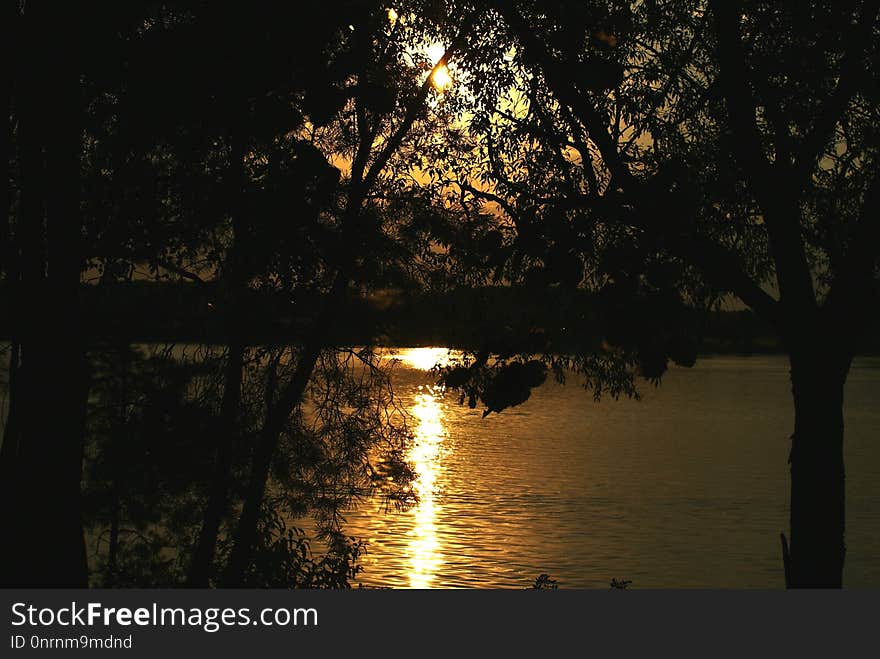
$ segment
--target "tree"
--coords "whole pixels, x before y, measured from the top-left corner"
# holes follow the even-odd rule
[[[326,159],[332,154],[350,159],[350,169],[340,191],[340,204],[328,214],[340,233],[328,265],[329,280],[320,307],[297,353],[295,370],[268,401],[266,414],[256,446],[243,507],[222,582],[227,587],[240,586],[251,559],[260,510],[265,494],[270,466],[283,426],[293,410],[300,404],[333,327],[342,320],[338,315],[341,302],[345,300],[352,282],[364,278],[366,261],[361,251],[370,244],[366,241],[381,231],[382,187],[396,185],[395,165],[416,124],[428,123],[427,99],[436,92],[432,78],[461,48],[474,23],[474,15],[467,16],[443,56],[426,71],[413,67],[405,49],[422,30],[417,24],[392,21],[390,27],[388,13],[370,6],[350,26],[351,36],[344,42],[350,49],[347,85],[335,97],[312,106],[310,116],[312,126],[332,125],[315,142],[316,146],[327,145]],[[401,172],[407,175],[411,166],[405,159]],[[425,74],[424,79],[416,83],[416,77]]]
[[[86,554],[70,547],[82,533],[79,487],[83,440],[87,447],[88,532],[97,534],[99,581],[105,585],[179,583],[183,561],[189,585],[217,583],[218,563],[227,562],[225,583],[248,585],[280,573],[252,561],[276,555],[285,544],[272,541],[280,502],[297,500],[296,511],[314,511],[335,534],[339,509],[384,478],[371,465],[381,444],[393,471],[405,431],[382,417],[391,400],[386,366],[373,351],[345,348],[336,329],[354,291],[392,283],[420,286],[433,257],[422,218],[445,212],[410,182],[422,149],[448,117],[431,80],[431,69],[444,67],[457,43],[436,66],[421,50],[435,23],[393,18],[376,2],[356,0],[339,6],[259,6],[244,15],[204,3],[159,3],[122,7],[112,3],[90,21],[76,16],[90,43],[56,70],[42,59],[33,79],[22,66],[16,93],[17,199],[11,233],[2,236],[20,257],[3,272],[20,300],[43,299],[36,283],[63,270],[65,291],[48,305],[80,320],[70,342],[57,341],[43,352],[64,368],[64,378],[30,367],[54,324],[47,314],[29,316],[22,305],[15,310],[12,410],[3,447],[3,469],[14,475],[27,451],[34,459],[21,474],[35,490],[45,484],[37,452],[50,415],[38,414],[41,382],[59,382],[59,415],[70,422],[49,462],[64,459],[64,475],[31,506],[17,503],[15,479],[3,479],[10,490],[4,504],[18,537],[5,566],[29,586],[43,567],[30,563],[34,542],[50,547],[43,537],[27,532],[32,520],[66,487],[57,524],[71,527],[64,556],[77,563],[77,585],[86,585]],[[222,358],[209,349],[192,364],[144,358],[132,345],[139,329],[114,317],[113,305],[145,275],[157,281],[191,281],[228,346]],[[286,300],[300,312],[293,332],[281,346],[249,347],[246,329],[248,307],[260,294]],[[68,158],[44,180],[61,186],[73,223],[62,225],[36,172],[62,126]],[[59,17],[47,8],[29,5],[12,13],[21,23],[57,22]],[[154,493],[133,477],[133,460],[169,473],[154,479]],[[49,94],[63,92],[77,100],[53,105],[65,116],[48,130]],[[142,559],[152,551],[165,555],[169,549],[178,557],[170,568],[157,558],[155,579]],[[161,458],[174,441],[189,454],[173,467]],[[96,322],[85,322],[78,298],[96,301]],[[336,536],[330,547],[347,562],[357,556]],[[445,14],[415,1],[410,8],[443,21]],[[284,459],[299,481],[271,472]],[[64,235],[75,248],[59,256],[55,237]],[[95,378],[77,379],[86,363],[86,347]],[[72,583],[44,570],[46,585]],[[132,427],[137,425],[152,429],[154,444]],[[168,385],[167,397],[150,386],[149,379]],[[54,56],[65,40],[45,51]]]
[[[312,433],[329,445],[337,431],[331,423],[310,431],[295,422],[310,390],[331,375],[343,383],[332,346],[334,322],[354,280],[363,286],[374,285],[376,264],[402,258],[400,253],[369,261],[371,254],[392,244],[385,235],[386,216],[371,196],[379,175],[388,176],[389,163],[414,122],[424,122],[420,107],[431,88],[418,78],[429,72],[401,59],[404,36],[419,28],[392,29],[385,10],[371,2],[352,2],[342,8],[262,6],[244,16],[207,5],[180,7],[160,5],[129,37],[122,54],[137,75],[109,80],[115,101],[109,111],[113,120],[97,129],[111,155],[109,167],[97,158],[98,184],[107,186],[107,193],[93,198],[138,197],[142,165],[170,184],[167,197],[110,209],[104,257],[129,264],[128,271],[139,262],[198,282],[210,291],[228,344],[218,413],[211,434],[217,441],[214,471],[210,478],[202,523],[188,572],[189,585],[208,586],[224,522],[239,527],[232,542],[223,541],[229,583],[249,583],[250,562],[267,510],[265,490],[285,437]],[[245,344],[246,301],[256,291],[271,292],[292,302],[320,300],[299,305],[306,330],[304,344],[251,350]],[[235,507],[242,452],[252,465],[240,521],[227,519]],[[364,401],[388,381],[370,353],[358,353],[376,384],[362,378]],[[357,435],[363,446],[379,444],[397,430],[368,427]],[[353,452],[347,464],[337,464],[332,474],[349,474],[370,464],[364,453]],[[342,184],[334,159],[363,168]],[[396,144],[374,149],[382,163],[367,162],[378,139],[393,138]],[[216,58],[212,54],[234,41],[236,57]],[[352,415],[347,442],[356,423],[367,418],[367,407]],[[154,71],[165,61],[173,61],[174,69],[159,79]],[[243,391],[265,377],[265,384],[247,401]],[[207,253],[207,264],[196,270],[186,260]],[[353,401],[344,397],[325,406],[330,410]],[[301,31],[290,47],[291,24]],[[131,244],[131,235],[146,236],[142,244]],[[397,185],[394,173],[384,185]]]
[[[643,373],[659,377],[679,348],[674,332],[649,350],[637,331],[613,322],[621,308],[644,309],[645,294],[687,294],[688,300],[734,295],[775,328],[789,353],[795,416],[791,456],[791,542],[783,541],[787,585],[798,587],[840,587],[844,560],[843,386],[877,289],[877,208],[880,174],[877,165],[877,2],[823,3],[647,2],[625,7],[602,3],[490,3],[507,27],[514,55],[496,64],[506,67],[525,109],[517,115],[487,95],[481,125],[489,185],[472,186],[471,194],[497,204],[517,229],[513,252],[522,251],[532,226],[548,233],[559,223],[589,244],[576,255],[590,268],[581,283],[598,290],[614,311],[605,318],[608,343],[635,347]],[[665,314],[675,300],[629,316],[626,325]],[[544,253],[547,266],[571,257]],[[518,145],[503,141],[505,131],[521,136]],[[539,167],[543,175],[522,176],[523,167]]]
[[[789,352],[795,412],[790,547],[783,537],[787,582],[794,586],[840,586],[844,553],[843,388],[858,338],[877,293],[878,2],[647,1],[631,5],[597,2],[401,2],[393,11],[371,0],[353,0],[336,5],[262,5],[243,13],[205,2],[108,4],[92,19],[40,3],[7,4],[9,22],[23,38],[8,85],[11,186],[0,233],[4,285],[13,299],[9,413],[1,455],[4,524],[19,541],[4,547],[4,580],[27,585],[84,585],[87,575],[80,497],[83,440],[99,454],[87,469],[97,491],[112,493],[90,521],[110,519],[106,583],[119,583],[122,511],[146,493],[119,487],[129,475],[127,423],[136,418],[176,442],[185,427],[200,435],[178,481],[166,487],[171,509],[195,511],[147,540],[172,544],[185,559],[164,581],[236,586],[289,578],[302,565],[255,565],[298,545],[278,522],[275,487],[328,520],[373,476],[366,447],[404,432],[377,422],[368,402],[386,401],[387,374],[372,349],[352,350],[340,329],[355,292],[386,286],[447,290],[452,282],[522,284],[535,297],[587,289],[591,308],[579,310],[579,341],[528,325],[494,335],[442,378],[489,414],[524,402],[549,372],[581,371],[595,395],[635,395],[635,373],[657,382],[671,361],[690,366],[695,360],[694,310],[734,295],[775,328]],[[168,363],[145,364],[113,326],[85,328],[81,274],[97,275],[101,288],[130,283],[140,268],[157,280],[192,281],[227,347],[184,376]],[[297,309],[296,327],[281,345],[248,346],[246,314],[260,294],[289,302]],[[143,383],[144,375],[176,383],[165,405],[180,421],[166,424],[160,396]],[[340,488],[336,498],[291,493],[313,478]],[[272,466],[284,461],[297,474],[299,458],[312,459],[310,475],[295,483]],[[101,372],[89,382],[87,349],[98,334],[112,339],[90,358]],[[85,419],[89,392],[100,395],[104,417]],[[337,552],[345,566],[358,553],[343,540]],[[359,393],[353,363],[371,375]],[[446,47],[436,63],[425,52],[436,42]],[[80,27],[90,47],[76,47]],[[52,511],[54,524],[33,525]],[[334,584],[351,578],[343,565]],[[586,297],[557,295],[569,305]]]

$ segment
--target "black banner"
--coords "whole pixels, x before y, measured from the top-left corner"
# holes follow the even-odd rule
[[[609,652],[626,655],[664,650],[704,656],[807,652],[831,656],[872,647],[879,596],[874,592],[622,591],[467,591],[461,590],[425,591],[359,590],[347,591],[23,590],[1,590],[6,634],[0,656],[18,656],[41,651],[119,653],[134,657],[212,652],[226,657],[256,651],[292,656],[301,652],[319,652],[334,657],[353,652],[355,656],[436,656],[440,652],[464,656],[559,652],[580,657]]]

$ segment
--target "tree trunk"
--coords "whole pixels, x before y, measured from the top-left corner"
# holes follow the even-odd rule
[[[788,586],[795,588],[841,588],[845,551],[845,477],[843,447],[844,428],[842,408],[845,380],[852,357],[830,356],[831,344],[817,342],[807,349],[793,350],[790,358],[792,388],[795,407],[795,425],[791,453],[790,551],[787,561]]]
[[[126,338],[121,344],[118,349],[120,387],[116,410],[116,418],[112,431],[113,435],[110,439],[109,454],[112,471],[110,493],[111,506],[110,513],[110,530],[104,588],[114,588],[117,582],[120,529],[125,478],[122,454],[124,447],[130,440],[128,429],[130,420],[129,415],[129,380],[131,369],[131,348]]]
[[[224,308],[228,346],[226,366],[224,373],[224,388],[216,435],[217,443],[214,467],[209,487],[208,499],[198,540],[191,560],[187,583],[190,588],[208,588],[218,539],[223,519],[229,506],[229,493],[232,486],[232,472],[235,447],[240,435],[240,420],[245,350],[241,303],[247,283],[241,244],[244,238],[245,188],[246,175],[244,161],[248,145],[245,131],[247,118],[246,105],[242,101],[236,109],[236,119],[230,139],[229,181],[233,191],[230,206],[232,225],[232,241],[229,258],[226,296]]]
[[[11,118],[13,110],[14,63],[17,53],[18,3],[5,2],[0,10],[0,42],[2,42],[2,56],[5,64],[0,70],[0,109],[2,113],[2,128],[0,128],[0,166],[5,175],[0,184],[0,254],[0,277],[5,278],[3,282],[8,290],[9,282],[15,278],[12,263],[15,259],[12,238],[12,223],[11,204],[14,197],[9,169],[9,165],[12,161],[13,125]]]
[[[120,522],[121,504],[117,479],[114,479],[111,495],[111,511],[110,530],[108,546],[108,553],[104,584],[104,588],[113,588],[116,584],[116,576],[118,573],[118,555]]]
[[[22,20],[26,51],[21,55],[20,84],[16,91],[21,192],[21,202],[16,234],[21,246],[21,292],[15,318],[22,357],[15,387],[15,422],[8,452],[4,451],[4,470],[13,469],[15,476],[3,485],[2,511],[5,536],[0,563],[3,585],[25,587],[86,587],[88,580],[80,501],[82,446],[89,379],[81,335],[78,293],[81,260],[80,181],[81,124],[80,83],[75,61],[79,31],[76,22],[78,9],[72,5],[60,7],[28,2]]]
[[[199,537],[190,566],[187,585],[192,588],[205,588],[209,586],[210,575],[222,521],[227,511],[235,442],[238,435],[239,413],[241,400],[244,348],[241,342],[237,341],[229,345],[224,381],[224,390],[219,419],[217,451],[207,504]]]
[[[285,424],[292,410],[302,399],[315,368],[320,354],[320,344],[316,336],[300,353],[296,368],[279,401],[273,405],[270,400],[264,424],[256,446],[243,508],[235,534],[233,548],[223,576],[222,587],[241,587],[252,558],[261,509],[269,476],[272,459]]]

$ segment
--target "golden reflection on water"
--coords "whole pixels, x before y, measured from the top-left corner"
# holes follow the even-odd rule
[[[418,504],[414,511],[414,525],[408,547],[410,562],[409,582],[412,588],[430,588],[441,563],[435,523],[439,505],[435,498],[438,478],[441,471],[440,457],[446,432],[443,422],[443,414],[440,399],[443,391],[438,387],[426,386],[416,395],[414,404],[410,411],[419,423],[414,430],[414,443],[407,455],[417,475],[414,487],[418,497]]]
[[[409,348],[400,350],[394,357],[409,367],[425,371],[429,371],[437,364],[444,365],[448,360],[448,350],[445,348],[426,347],[422,348]]]
[[[413,516],[413,524],[407,549],[409,560],[409,584],[411,588],[431,588],[442,562],[436,523],[440,505],[436,497],[442,468],[441,459],[447,433],[442,400],[444,391],[441,386],[423,385],[418,388],[409,411],[416,421],[413,431],[414,441],[407,454],[416,474],[414,489],[418,496],[418,505],[410,512]],[[413,348],[400,351],[396,357],[412,368],[428,371],[435,365],[446,361],[448,351],[443,348]]]

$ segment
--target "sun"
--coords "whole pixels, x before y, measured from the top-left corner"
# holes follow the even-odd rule
[[[431,84],[439,91],[446,91],[453,85],[453,79],[446,65],[444,64],[437,68],[431,75]],[[445,53],[446,49],[444,45],[440,43],[434,43],[428,47],[427,52],[428,57],[434,67],[439,62]]]
[[[444,91],[448,89],[452,86],[453,81],[448,69],[444,64],[434,71],[431,77],[431,81],[434,87],[439,91]]]

